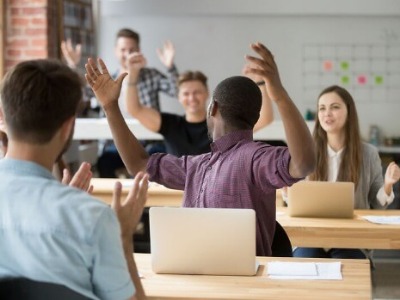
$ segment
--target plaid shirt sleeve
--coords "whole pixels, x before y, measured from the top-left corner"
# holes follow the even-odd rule
[[[160,91],[165,93],[172,97],[176,97],[177,93],[177,84],[178,74],[177,70],[174,65],[172,68],[168,70],[168,76],[167,76],[155,69],[151,69],[147,68],[142,69],[139,76],[138,87],[140,100],[143,105],[151,107],[160,111],[159,100],[159,93]]]

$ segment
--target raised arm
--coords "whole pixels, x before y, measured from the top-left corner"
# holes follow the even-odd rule
[[[176,97],[178,92],[177,89],[177,83],[179,75],[176,67],[174,64],[175,50],[174,46],[172,42],[168,40],[164,43],[162,48],[157,49],[157,53],[160,60],[167,69],[167,75],[160,73],[159,83],[160,91],[165,93],[172,97]]]
[[[258,75],[249,72],[249,66],[247,65],[243,68],[242,72],[243,74],[253,80],[259,87],[262,94],[262,106],[260,112],[260,116],[258,120],[253,129],[253,133],[260,129],[272,123],[273,119],[274,119],[273,112],[272,102],[267,92],[265,84],[263,78]]]
[[[62,41],[61,44],[61,49],[68,66],[72,69],[74,69],[79,65],[81,58],[82,55],[81,44],[77,44],[74,48],[71,41],[71,39],[66,40],[68,41]]]
[[[129,55],[127,59],[128,74],[127,79],[127,87],[126,100],[127,110],[129,114],[139,121],[143,126],[150,130],[154,132],[158,132],[160,128],[161,124],[161,115],[158,111],[153,108],[145,106],[140,103],[139,96],[137,88],[137,83],[140,69],[144,67],[146,63],[145,59],[141,53],[135,52]]]
[[[121,74],[115,82],[111,77],[104,63],[101,59],[98,59],[98,66],[93,59],[89,58],[88,62],[85,66],[87,72],[85,76],[88,83],[90,85],[106,116],[112,133],[115,144],[122,159],[129,173],[133,176],[138,172],[146,170],[148,155],[142,146],[129,129],[122,115],[118,105],[118,100],[121,88],[122,81],[127,74]]]
[[[304,177],[314,170],[316,162],[316,158],[314,144],[311,134],[302,116],[282,85],[277,67],[272,54],[262,43],[251,44],[251,47],[261,58],[250,56],[245,57],[249,63],[249,73],[261,76],[265,82],[266,90],[270,99],[276,103],[283,122],[288,146],[291,157],[289,168],[289,172],[293,177],[298,178]]]

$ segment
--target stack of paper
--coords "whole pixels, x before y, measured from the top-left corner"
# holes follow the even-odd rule
[[[305,279],[314,280],[319,279],[340,280],[342,279],[341,268],[341,262],[322,263],[318,262],[283,262],[278,261],[274,262],[269,262],[267,266],[267,273],[270,278],[277,279],[299,279],[303,280]]]

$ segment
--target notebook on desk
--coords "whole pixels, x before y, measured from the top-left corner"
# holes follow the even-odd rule
[[[149,212],[150,222],[151,255],[152,269],[156,273],[191,274],[218,275],[255,275],[257,270],[256,259],[256,225],[254,210],[248,209],[185,208],[159,207],[152,207]]]
[[[331,218],[352,218],[354,209],[354,183],[350,182],[332,182],[310,181],[301,181],[288,188],[288,211],[290,216],[295,217],[308,217]]]

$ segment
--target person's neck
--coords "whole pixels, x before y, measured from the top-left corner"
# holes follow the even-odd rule
[[[328,145],[336,152],[337,152],[344,148],[344,144],[345,140],[344,134],[328,134]]]
[[[213,141],[215,141],[222,137],[231,133],[234,132],[238,131],[240,129],[229,127],[231,126],[227,126],[224,124],[221,126],[215,126],[214,129],[212,137],[213,137]]]
[[[46,146],[29,144],[20,142],[10,141],[8,147],[7,152],[5,158],[8,158],[33,162],[38,164],[49,170],[51,172],[54,163],[56,159],[56,151],[52,150],[50,147]]]
[[[198,113],[185,113],[185,120],[189,123],[198,123],[202,122],[206,120],[206,111]]]

